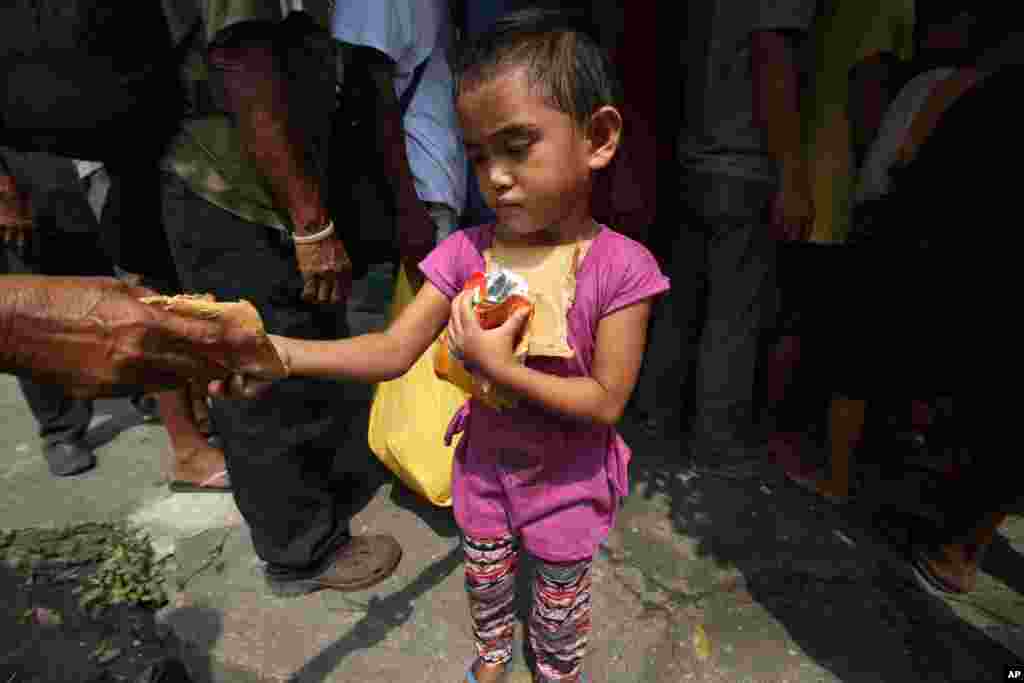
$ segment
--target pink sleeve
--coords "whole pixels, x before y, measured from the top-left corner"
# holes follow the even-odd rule
[[[484,268],[481,244],[482,237],[479,229],[472,228],[464,230],[458,230],[439,244],[418,266],[424,277],[428,280],[449,299],[454,299],[473,272]]]
[[[662,273],[656,260],[647,248],[632,239],[621,237],[621,243],[615,246],[615,267],[608,271],[609,281],[606,286],[603,306],[601,312],[602,317],[643,300],[664,293],[670,288],[669,279]]]

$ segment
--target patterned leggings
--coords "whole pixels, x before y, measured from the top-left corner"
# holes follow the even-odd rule
[[[538,560],[529,625],[530,642],[536,658],[537,668],[544,681],[576,681],[581,671],[591,625],[591,560],[567,564],[552,564]],[[494,539],[480,539],[468,537],[464,538],[466,584],[478,656],[488,663],[506,663],[511,659],[515,617],[515,577],[519,559],[519,544],[513,536]]]

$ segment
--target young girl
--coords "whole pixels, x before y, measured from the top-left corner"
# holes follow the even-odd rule
[[[515,574],[521,546],[539,561],[529,628],[539,681],[584,681],[582,665],[591,624],[590,570],[592,558],[613,525],[619,498],[627,493],[626,468],[631,452],[614,429],[634,388],[641,362],[652,299],[669,288],[654,258],[643,246],[596,222],[589,213],[593,174],[611,163],[621,138],[622,120],[615,104],[617,88],[605,55],[591,40],[565,27],[557,15],[533,10],[508,16],[467,49],[458,84],[457,105],[466,145],[488,205],[497,212],[497,223],[459,232],[444,241],[419,266],[427,282],[387,331],[329,343],[271,337],[293,374],[379,382],[402,376],[447,325],[453,345],[490,380],[522,398],[516,407],[496,411],[474,399],[455,415],[448,434],[463,432],[453,467],[454,514],[464,537],[466,576],[477,654],[465,680],[486,683],[502,679],[513,651]],[[504,245],[580,245],[575,297],[566,319],[572,358],[529,358],[524,366],[513,359],[514,341],[527,316],[515,315],[498,329],[482,330],[462,287],[474,272],[485,270],[484,252],[496,238]]]

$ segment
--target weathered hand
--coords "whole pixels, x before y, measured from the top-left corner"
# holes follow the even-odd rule
[[[263,340],[250,331],[228,327],[223,320],[202,320],[176,315],[138,301],[153,293],[145,288],[133,287],[113,278],[6,276],[0,279],[0,367],[65,386],[71,395],[78,397],[123,396],[173,389],[193,380],[205,383],[213,379],[226,377],[239,368]]]
[[[333,235],[320,241],[307,244],[295,244],[297,262],[304,281],[302,300],[308,303],[339,305],[347,299],[351,291],[352,275],[352,264],[342,241]]]
[[[522,308],[517,310],[499,327],[489,330],[483,330],[473,309],[472,292],[465,291],[458,294],[452,302],[452,309],[448,330],[448,335],[453,347],[461,352],[466,363],[477,367],[487,374],[492,374],[493,368],[513,362],[516,343],[523,326],[529,317],[529,310]]]

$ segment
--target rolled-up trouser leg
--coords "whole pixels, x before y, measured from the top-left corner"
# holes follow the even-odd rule
[[[701,338],[697,375],[697,408],[695,436],[701,450],[739,457],[747,455],[744,451],[750,440],[751,419],[754,413],[755,375],[761,332],[772,319],[775,296],[775,247],[764,224],[753,221],[720,221],[713,222],[708,244],[708,282],[706,320]]]

